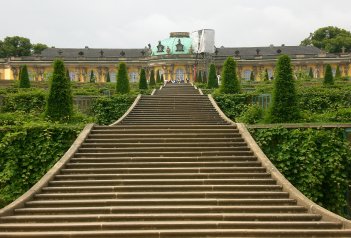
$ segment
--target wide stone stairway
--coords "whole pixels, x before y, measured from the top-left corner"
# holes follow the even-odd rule
[[[112,126],[100,126],[94,125],[77,150],[50,180],[42,182],[42,188],[32,192],[30,197],[0,212],[0,237],[76,237],[171,238],[258,237],[351,237],[351,230],[342,222],[319,213],[314,213],[307,207],[301,204],[277,182],[262,164],[239,132],[237,125],[224,120],[206,95],[200,95],[199,91],[189,84],[167,85],[153,95],[142,96],[131,111],[119,122]]]

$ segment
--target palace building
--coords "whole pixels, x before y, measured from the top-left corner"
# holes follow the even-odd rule
[[[314,78],[321,78],[324,74],[324,68],[325,64],[331,64],[334,72],[338,65],[343,77],[351,75],[351,54],[343,51],[339,54],[332,54],[324,52],[314,46],[288,46],[246,47],[214,47],[214,53],[195,53],[193,46],[193,40],[188,32],[171,32],[169,38],[153,43],[144,48],[124,49],[118,48],[114,49],[80,48],[48,48],[39,55],[20,57],[13,57],[6,59],[0,59],[0,80],[12,80],[18,78],[20,66],[24,64],[28,66],[30,79],[34,81],[47,80],[52,73],[52,61],[58,58],[64,60],[72,81],[89,82],[91,72],[93,72],[97,82],[104,82],[109,71],[111,82],[115,81],[118,64],[123,61],[127,64],[130,82],[138,82],[140,69],[144,68],[148,74],[152,69],[163,74],[165,80],[188,80],[193,81],[194,69],[196,65],[196,71],[205,72],[210,63],[215,63],[219,75],[226,57],[233,57],[237,62],[237,68],[238,74],[242,79],[249,80],[252,72],[257,81],[262,80],[264,72],[267,70],[269,77],[273,76],[276,62],[279,55],[285,54],[291,57],[295,73],[307,73],[312,70]]]

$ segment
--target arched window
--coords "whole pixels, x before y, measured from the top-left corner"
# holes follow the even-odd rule
[[[130,80],[130,81],[134,83],[135,82],[137,82],[138,78],[137,80],[138,74],[139,73],[133,72],[132,72],[129,74]]]
[[[176,72],[176,78],[175,79],[180,81],[184,81],[184,70],[182,69],[177,69]]]
[[[243,78],[246,80],[250,80],[251,72],[251,70],[245,70],[244,73]]]

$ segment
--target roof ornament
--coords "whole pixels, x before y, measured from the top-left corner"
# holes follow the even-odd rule
[[[122,50],[120,53],[121,56],[125,56],[125,52]]]
[[[238,50],[235,51],[235,56],[237,57],[241,56],[239,55],[240,53],[240,51]]]
[[[183,52],[184,50],[184,46],[185,45],[181,44],[181,40],[179,38],[178,40],[178,44],[176,46],[176,52]]]
[[[146,53],[143,49],[140,53],[143,55],[141,56],[145,56],[145,52]]]
[[[341,49],[343,51],[341,52],[343,55],[346,51],[346,49],[344,45]]]
[[[215,55],[218,55],[219,51],[217,47],[215,46],[214,45],[215,51]]]
[[[277,49],[279,50],[275,51],[279,54],[282,52],[281,49]]]
[[[257,48],[256,51],[256,55],[259,56],[260,54],[260,49]]]
[[[101,49],[100,53],[99,51],[101,57],[105,56],[104,55],[104,51]]]
[[[164,52],[164,47],[161,43],[161,41],[158,41],[157,50],[157,52]]]
[[[168,45],[166,50],[167,54],[170,54],[170,49]]]
[[[60,49],[58,52],[59,55],[62,55],[63,51]]]
[[[84,54],[83,50],[82,52],[81,50],[78,54],[79,56],[83,56]]]

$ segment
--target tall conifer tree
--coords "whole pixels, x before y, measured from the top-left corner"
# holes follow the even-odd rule
[[[26,65],[23,65],[20,70],[19,79],[20,80],[19,85],[20,88],[30,88],[30,84],[28,72],[27,67]]]
[[[216,73],[216,69],[214,64],[211,64],[210,66],[208,82],[208,88],[218,88],[218,82]]]
[[[142,68],[140,72],[139,88],[139,89],[144,90],[148,88],[146,76],[145,69]]]
[[[116,88],[116,92],[122,94],[126,94],[130,92],[130,88],[129,81],[128,77],[126,64],[123,62],[122,62],[119,64],[117,77],[116,82],[117,80]]]
[[[220,92],[223,93],[240,93],[240,85],[239,81],[237,77],[236,67],[236,63],[232,57],[228,57],[225,62],[222,70],[221,79],[221,83]]]

